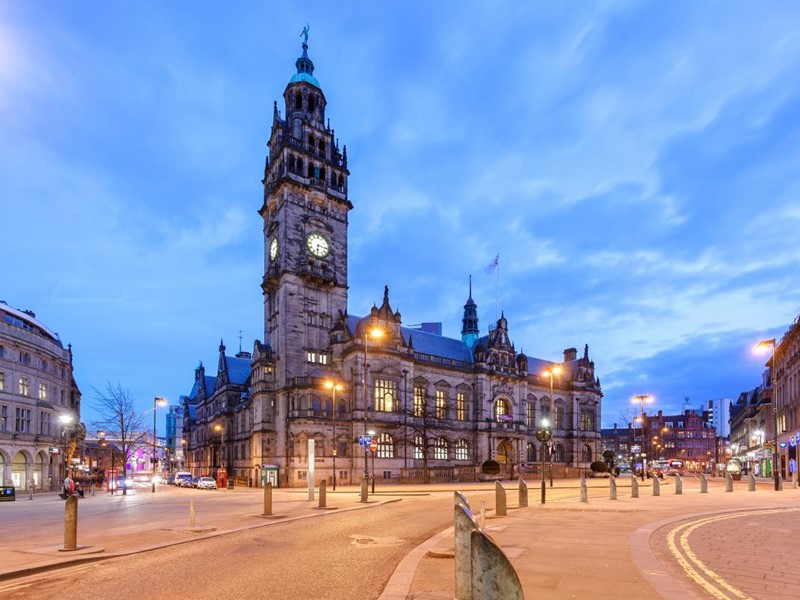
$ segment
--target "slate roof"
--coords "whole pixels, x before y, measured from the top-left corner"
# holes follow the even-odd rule
[[[215,388],[216,382],[216,377],[210,376],[205,376],[205,385],[207,393],[212,394]],[[195,381],[193,385],[192,389],[188,396],[189,400],[193,400],[197,398],[199,390],[199,382]]]
[[[228,377],[231,384],[244,385],[251,373],[251,359],[247,358],[241,358],[226,356],[226,360],[228,369]]]

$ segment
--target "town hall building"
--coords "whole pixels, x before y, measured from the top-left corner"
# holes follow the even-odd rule
[[[439,323],[405,327],[385,287],[382,304],[363,317],[348,313],[348,212],[354,207],[348,195],[348,161],[346,145],[341,150],[326,117],[327,100],[315,75],[305,42],[295,70],[283,94],[283,112],[275,102],[263,183],[264,276],[260,283],[264,301],[264,336],[251,350],[229,355],[221,341],[216,372],[208,375],[202,363],[196,370],[192,391],[183,398],[186,465],[195,475],[212,475],[222,468],[241,484],[259,485],[265,472],[280,486],[305,486],[310,471],[309,440],[313,440],[314,478],[342,485],[357,483],[366,475],[380,481],[451,481],[539,473],[543,465],[558,476],[575,475],[595,460],[599,446],[602,391],[587,349],[566,348],[562,361],[541,360],[516,351],[505,314],[482,333],[470,284],[464,308],[461,339],[444,337]],[[552,427],[547,455],[535,434],[544,423]]]

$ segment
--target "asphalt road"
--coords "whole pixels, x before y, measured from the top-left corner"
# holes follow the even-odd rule
[[[101,596],[150,599],[173,599],[280,598],[305,599],[377,598],[399,562],[415,546],[452,524],[453,499],[452,492],[420,496],[407,496],[396,502],[363,510],[327,514],[322,518],[281,523],[120,558],[49,572],[15,581],[2,586],[2,599],[61,599],[65,597]],[[492,507],[492,495],[486,492],[484,500]]]

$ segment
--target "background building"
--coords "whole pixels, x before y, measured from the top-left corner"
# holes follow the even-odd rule
[[[729,398],[717,398],[719,399],[706,400],[701,403],[696,412],[700,415],[707,414],[709,420],[716,430],[718,437],[727,438],[730,434],[730,416],[732,400]]]
[[[780,474],[787,479],[796,469],[798,455],[797,446],[800,441],[800,316],[798,316],[775,347],[775,395],[777,399],[778,453]],[[772,386],[771,376],[766,384]],[[767,365],[772,369],[772,359]]]
[[[309,441],[314,440],[314,466],[319,478],[351,484],[369,473],[380,480],[450,480],[518,474],[539,468],[542,449],[535,439],[535,431],[545,418],[553,424],[552,458],[557,474],[576,474],[598,455],[602,393],[586,346],[581,357],[574,347],[564,351],[563,362],[536,359],[516,350],[505,315],[501,315],[482,335],[471,287],[464,307],[461,339],[443,337],[438,323],[418,328],[403,326],[400,312],[392,308],[387,287],[381,305],[362,318],[348,314],[348,211],[354,207],[348,197],[348,159],[326,117],[327,104],[305,45],[283,96],[283,113],[275,102],[263,183],[264,274],[261,284],[264,297],[264,341],[255,341],[252,352],[228,356],[221,342],[216,376],[207,376],[202,364],[196,369],[193,389],[184,401],[184,428],[187,441],[187,465],[197,474],[207,474],[221,467],[250,485],[260,480],[262,464],[278,471],[281,485],[304,485],[310,468]],[[377,443],[374,453],[361,445],[366,435]]]
[[[64,474],[64,467],[75,455],[84,433],[80,420],[80,405],[81,395],[73,377],[72,354],[71,346],[64,348],[58,336],[38,320],[32,311],[12,308],[5,301],[0,301],[0,472],[3,484],[25,489],[31,486],[36,490],[47,490],[57,488]]]

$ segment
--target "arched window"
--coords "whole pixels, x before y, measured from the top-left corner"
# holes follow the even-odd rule
[[[564,429],[564,407],[559,403],[554,406],[554,428],[559,430]]]
[[[315,110],[316,106],[316,96],[312,94],[312,95],[309,96],[308,103],[308,109],[311,113]]]
[[[302,109],[302,96],[301,92],[297,91],[295,95],[295,109]]]
[[[324,155],[325,151],[325,147],[326,147],[325,143],[323,139],[320,139],[318,145],[319,151],[321,155]]]
[[[288,169],[290,173],[294,173],[296,168],[295,158],[294,155],[290,154],[289,156],[288,163]]]
[[[584,445],[583,452],[583,456],[582,458],[583,462],[589,463],[592,462],[592,450],[590,446],[588,445]]]
[[[315,144],[316,144],[314,135],[310,133],[308,140],[308,145],[309,149],[313,151],[315,148]]]
[[[314,413],[314,414],[318,414],[321,410],[321,401],[319,397],[315,395],[314,397],[313,395],[311,402],[312,402],[312,406],[311,407]]]
[[[339,175],[338,182],[338,187],[341,191],[344,187],[344,177],[341,175]]]
[[[424,459],[424,438],[420,435],[414,436],[413,453],[413,459]]]
[[[346,405],[344,400],[340,399],[337,402],[337,413],[341,418],[346,412]]]
[[[532,428],[535,426],[534,419],[535,411],[533,402],[526,402],[526,425],[528,428]]]
[[[498,421],[509,421],[511,416],[510,406],[507,400],[501,398],[497,400],[495,407],[495,419]]]
[[[553,457],[553,462],[564,462],[564,450],[563,446],[559,443],[557,443],[554,448]]]
[[[435,443],[434,454],[435,459],[440,460],[447,460],[448,456],[448,447],[447,440],[443,438],[438,438]]]
[[[387,433],[383,433],[378,436],[377,444],[378,442],[377,458],[394,458],[394,441],[391,435]]]
[[[307,177],[312,178],[310,177],[314,177],[314,173],[316,168],[313,164],[314,163],[309,163],[308,166],[307,173]]]
[[[324,182],[326,181],[326,171],[324,167],[319,170],[319,179]]]
[[[296,165],[296,170],[295,172],[299,175],[303,176],[303,171],[304,163],[302,159],[298,157]]]
[[[540,425],[546,419],[552,427],[553,423],[550,416],[549,403],[546,399],[541,402],[540,407]]]
[[[467,441],[464,439],[458,439],[455,445],[455,459],[464,461],[469,460],[469,449]]]
[[[527,445],[527,461],[535,463],[537,460],[537,456],[536,445],[530,441]]]

